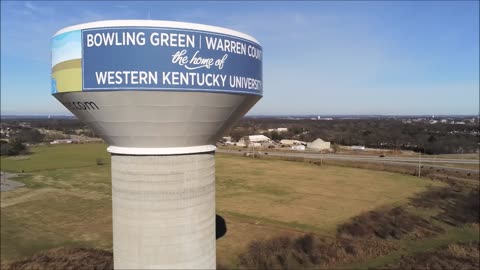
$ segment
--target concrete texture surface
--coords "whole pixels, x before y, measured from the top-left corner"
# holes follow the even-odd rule
[[[113,211],[113,237],[114,265],[115,269],[214,269],[216,265],[215,220],[215,162],[213,153],[166,156],[140,156],[112,155],[112,189]]]

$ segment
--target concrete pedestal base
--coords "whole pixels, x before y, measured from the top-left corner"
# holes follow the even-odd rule
[[[164,156],[144,156],[112,155],[113,242],[114,260],[114,269],[214,269],[216,265],[215,218],[215,165],[213,153]]]

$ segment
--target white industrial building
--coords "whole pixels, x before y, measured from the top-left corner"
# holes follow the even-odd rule
[[[241,147],[248,146],[259,147],[263,144],[272,142],[271,141],[271,139],[266,136],[262,135],[248,135],[250,136],[245,136],[241,138],[240,139],[236,144],[236,146],[243,146]]]
[[[76,139],[57,139],[49,143],[52,144],[66,144],[79,143],[80,141]]]
[[[310,143],[307,143],[307,148],[314,150],[320,151],[322,150],[326,150],[330,149],[330,142],[326,142],[319,138],[317,138],[317,139]]]
[[[307,143],[302,141],[296,140],[294,140],[284,139],[279,142],[283,145],[291,146],[296,145],[306,145]]]
[[[288,130],[288,128],[275,128],[271,129],[268,129],[268,132],[272,132],[275,131],[280,133],[281,132],[287,132]]]
[[[305,150],[305,145],[294,145],[290,148],[293,150]]]
[[[235,145],[234,141],[233,143],[232,140],[231,136],[226,136],[221,138],[223,139],[222,140],[218,141],[224,145]]]
[[[351,146],[351,150],[365,150],[365,146]]]

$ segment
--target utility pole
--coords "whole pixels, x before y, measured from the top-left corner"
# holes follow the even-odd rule
[[[419,151],[419,157],[418,172],[418,177],[421,177],[421,151]]]

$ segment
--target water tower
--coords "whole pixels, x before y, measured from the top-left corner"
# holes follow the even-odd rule
[[[90,127],[109,145],[108,150],[112,155],[112,192],[114,265],[116,269],[211,269],[216,267],[215,218],[215,169],[214,154],[216,141],[262,97],[262,49],[257,40],[246,34],[219,27],[171,21],[135,20],[93,22],[64,28],[55,34],[52,41],[52,94],[79,119]]]

